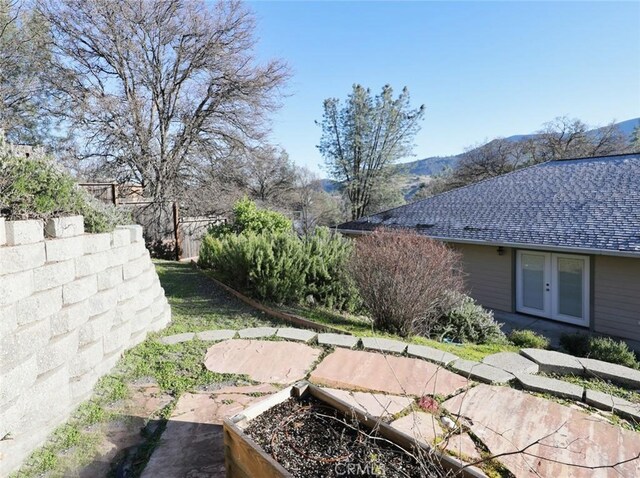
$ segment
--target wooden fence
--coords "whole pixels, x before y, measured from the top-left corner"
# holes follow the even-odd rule
[[[139,194],[132,200],[131,195],[123,198],[119,186],[114,183],[79,183],[81,187],[98,199],[104,202],[113,204],[130,212],[134,221],[144,227],[145,240],[156,248],[171,251],[175,260],[194,258],[198,255],[202,238],[211,225],[220,223],[223,219],[216,217],[181,217],[179,205],[176,201],[153,201],[143,200]]]

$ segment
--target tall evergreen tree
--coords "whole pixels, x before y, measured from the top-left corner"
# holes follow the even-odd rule
[[[374,97],[368,88],[355,84],[345,103],[341,104],[339,99],[331,98],[324,100],[324,114],[321,122],[322,134],[318,148],[325,159],[328,170],[333,178],[343,184],[345,194],[350,204],[351,218],[356,219],[366,214],[370,206],[374,189],[390,165],[402,158],[410,155],[413,148],[413,140],[420,127],[419,122],[423,118],[425,110],[424,104],[416,109],[411,107],[408,89],[404,88],[398,97],[394,98],[392,86],[385,85],[380,93]]]

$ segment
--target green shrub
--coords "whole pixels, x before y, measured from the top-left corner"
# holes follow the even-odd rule
[[[129,214],[110,205],[100,202],[78,187],[73,178],[68,174],[60,170],[48,157],[12,157],[0,152],[0,208],[2,215],[11,218],[32,218],[45,220],[51,217],[80,214],[84,216],[85,231],[92,233],[112,231],[116,225],[129,223],[131,219]]]
[[[561,346],[570,354],[581,357],[585,357],[617,364],[633,368],[640,368],[635,354],[624,341],[617,341],[609,337],[593,336],[585,334],[578,333],[574,334],[563,334],[560,339]]]
[[[587,357],[590,352],[590,336],[585,333],[571,333],[573,334],[563,333],[560,337],[560,344],[563,349],[570,354],[580,357]]]
[[[112,205],[100,201],[87,193],[83,190],[77,189],[78,194],[83,198],[79,203],[79,207],[74,211],[70,211],[71,214],[81,214],[84,218],[84,227],[86,232],[91,233],[100,233],[113,231],[117,225],[130,224],[132,221],[131,214],[127,211],[119,209]]]
[[[30,159],[6,156],[0,156],[0,201],[0,205],[6,215],[14,217],[30,217],[45,218],[53,215],[69,213],[78,209],[81,205],[82,199],[78,193],[76,186],[72,178],[56,168],[54,164],[46,158],[34,158]]]
[[[308,263],[306,282],[307,286],[306,294],[312,296],[317,302],[330,308],[352,311],[360,307],[360,298],[354,282],[347,270],[347,265],[353,252],[353,244],[351,240],[346,239],[340,235],[332,232],[327,228],[317,227],[312,234],[306,235],[303,240],[305,257]]]
[[[292,231],[292,223],[287,217],[278,212],[265,209],[259,209],[254,202],[245,197],[245,198],[236,202],[233,209],[233,222],[211,226],[208,233],[216,237],[221,237],[233,233],[237,234],[253,232],[257,234],[262,233],[282,233]]]
[[[531,330],[524,329],[522,330],[513,330],[508,337],[511,342],[516,346],[523,348],[549,349],[550,342],[548,338]]]
[[[357,301],[357,295],[344,274],[345,264],[351,254],[349,241],[320,227],[314,233],[302,239],[292,232],[263,232],[258,234],[246,231],[241,234],[230,234],[220,237],[206,235],[203,239],[200,250],[198,263],[201,267],[212,269],[221,280],[234,288],[262,300],[280,303],[300,303],[310,294],[316,302],[322,305],[341,308],[351,308]]]
[[[474,301],[474,299],[464,294],[456,294],[457,298],[457,304],[442,316],[442,318],[436,321],[431,330],[431,335],[438,338],[439,340],[448,339],[460,342],[481,344],[490,343],[502,343],[506,342],[506,337],[500,328],[500,324],[496,322],[491,311],[485,309]]]

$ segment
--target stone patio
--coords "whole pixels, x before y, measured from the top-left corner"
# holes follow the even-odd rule
[[[218,343],[209,348],[204,361],[206,367],[213,372],[246,375],[251,379],[259,382],[281,384],[289,384],[304,378],[313,364],[320,357],[320,350],[301,343],[248,340],[238,339],[240,340],[230,340]]]
[[[391,425],[417,439],[440,447],[469,462],[480,460],[484,446],[506,467],[517,476],[576,477],[640,476],[640,434],[607,422],[605,416],[574,405],[570,407],[508,386],[477,384],[471,380],[517,382],[524,388],[590,404],[627,418],[638,418],[640,407],[618,398],[536,374],[537,369],[563,371],[586,370],[580,359],[550,351],[523,350],[521,355],[511,353],[491,355],[481,362],[473,362],[442,355],[427,347],[423,350],[410,347],[405,353],[422,354],[424,359],[333,346],[321,362],[322,345],[312,346],[301,342],[315,338],[315,333],[300,334],[289,328],[268,330],[267,335],[278,334],[278,341],[235,339],[221,341],[209,347],[204,362],[206,367],[214,372],[245,375],[258,384],[225,387],[214,391],[185,394],[180,398],[161,440],[142,476],[148,478],[180,476],[225,476],[221,424],[223,420],[284,387],[306,378],[353,407],[387,420],[400,415]],[[426,395],[451,397],[432,413],[417,411],[415,399]],[[364,345],[375,350],[393,349],[396,354],[404,348],[397,343],[365,340]],[[601,363],[588,364],[600,372],[609,368]],[[465,425],[482,444],[477,444],[461,425]],[[626,379],[635,379],[633,372],[623,371]],[[430,360],[448,364],[449,369]],[[352,341],[348,346],[359,338],[344,336]]]
[[[209,477],[225,477],[225,470],[222,423],[225,418],[241,412],[246,407],[264,398],[255,396],[255,387],[235,387],[235,393],[187,393],[181,397],[162,435],[160,442],[140,478]]]
[[[582,411],[506,387],[480,385],[447,401],[443,405],[449,412],[469,420],[471,429],[494,455],[505,454],[497,459],[519,477],[558,477],[563,476],[579,478],[608,477],[640,477],[640,434],[609,424]]]
[[[338,348],[321,362],[311,374],[310,379],[315,384],[352,390],[376,391],[386,393],[419,396],[428,394],[435,395],[448,396],[468,386],[468,380],[439,366],[423,360],[393,356],[387,356],[379,353],[358,351]]]

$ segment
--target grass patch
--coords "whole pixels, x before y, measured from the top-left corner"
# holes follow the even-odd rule
[[[452,353],[463,359],[479,361],[488,355],[507,351],[518,352],[519,348],[513,345],[501,343],[489,344],[458,344],[442,342],[418,336],[403,338],[397,335],[374,330],[371,320],[365,317],[318,308],[296,307],[280,307],[281,310],[295,314],[324,325],[329,325],[355,335],[366,337],[377,337],[393,339],[415,344],[427,346]],[[271,304],[272,307],[277,307]]]
[[[167,261],[155,260],[155,265],[167,298],[172,310],[172,323],[160,333],[164,336],[187,332],[195,332],[218,329],[241,329],[241,328],[278,325],[279,322],[241,302],[213,284],[206,275],[189,264]]]
[[[234,381],[242,377],[235,375],[213,373],[204,367],[203,361],[206,351],[210,344],[195,340],[174,345],[165,345],[153,340],[147,340],[127,353],[118,368],[127,380],[132,382],[140,379],[150,377],[154,379],[163,391],[178,397],[184,392],[193,391],[205,386],[215,383]]]
[[[571,383],[578,385],[582,387],[609,394],[626,400],[630,402],[640,404],[640,393],[615,384],[609,381],[596,377],[588,377],[572,375],[541,374],[539,375],[544,375]]]

